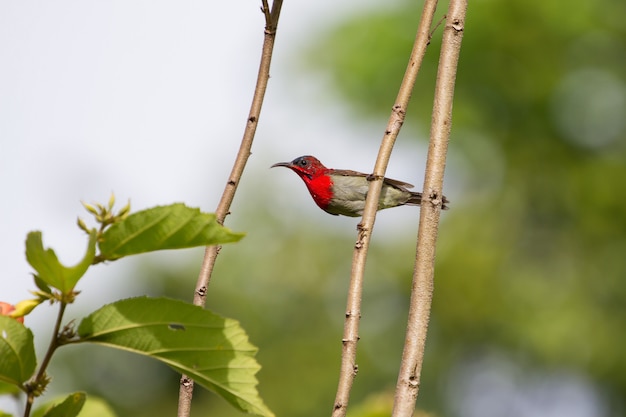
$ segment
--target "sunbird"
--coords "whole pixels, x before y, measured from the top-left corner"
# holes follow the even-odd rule
[[[330,214],[357,217],[362,215],[365,205],[365,201],[369,187],[368,174],[350,170],[346,170],[326,168],[318,159],[309,155],[296,158],[290,162],[279,162],[270,167],[286,167],[295,172],[304,182],[314,201],[321,209]],[[408,188],[413,188],[412,184],[384,177],[378,206],[378,210],[405,205],[420,205],[422,200],[422,193],[409,191]],[[442,200],[442,209],[447,209],[448,199],[444,196]]]

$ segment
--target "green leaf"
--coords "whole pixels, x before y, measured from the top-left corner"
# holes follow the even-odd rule
[[[112,409],[103,399],[90,395],[84,400],[84,404],[77,415],[79,417],[116,417],[115,413]],[[58,397],[51,400],[47,401],[36,409],[32,414],[32,417],[50,417],[50,414],[46,414],[52,411],[51,407],[60,402],[70,400],[70,405],[72,404],[71,399],[74,396],[81,395],[85,396],[85,394],[78,392],[67,398],[63,397]],[[57,407],[61,405],[62,404],[58,404]],[[59,414],[64,416],[66,414]]]
[[[6,413],[0,410],[0,417],[13,417],[13,415],[11,414]]]
[[[79,416],[80,417],[116,417],[115,413],[109,404],[104,400],[100,398],[96,397],[90,395],[87,400]]]
[[[199,384],[217,393],[242,411],[265,416],[273,416],[272,412],[265,406],[256,389],[258,382],[255,376],[260,367],[254,358],[257,348],[248,342],[248,337],[237,321],[222,317],[194,305],[172,299],[139,297],[116,302],[105,306],[83,319],[78,328],[78,334],[81,340],[118,348],[152,357],[191,377]]]
[[[40,289],[39,290],[46,294],[50,294],[53,292],[50,288],[40,277],[35,274],[33,275],[36,286]]]
[[[14,385],[20,386],[32,376],[35,370],[36,364],[36,360],[32,332],[22,324],[17,322],[15,319],[5,316],[0,316],[0,379]]]
[[[94,260],[95,255],[96,231],[91,232],[86,253],[80,263],[73,267],[66,267],[59,262],[55,252],[51,249],[44,249],[42,239],[42,233],[38,231],[30,232],[27,237],[26,242],[26,256],[29,263],[35,270],[39,279],[46,284],[56,288],[65,294],[72,291],[78,281],[85,273]]]
[[[66,397],[65,400],[58,404],[52,406],[48,403],[40,407],[33,413],[33,417],[75,417],[81,414],[81,410],[86,400],[86,394],[82,392],[76,392]]]
[[[19,394],[22,392],[19,387],[13,384],[10,384],[1,380],[0,381],[0,396],[5,395],[14,395]]]
[[[134,213],[118,223],[114,224],[104,232],[99,247],[103,258],[111,260],[130,255],[166,249],[176,249],[236,242],[242,238],[243,234],[233,232],[217,223],[215,214],[203,213],[198,209],[186,207],[184,204],[178,203],[167,206],[161,206]]]

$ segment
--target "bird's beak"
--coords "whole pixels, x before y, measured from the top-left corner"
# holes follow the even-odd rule
[[[289,162],[280,162],[271,166],[270,168],[279,167],[285,167],[289,168],[291,167],[291,163]]]

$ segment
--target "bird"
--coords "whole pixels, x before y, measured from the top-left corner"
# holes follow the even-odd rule
[[[333,215],[342,215],[352,217],[357,217],[362,215],[365,205],[365,201],[369,188],[369,179],[370,175],[352,170],[333,169],[325,167],[315,156],[305,155],[288,162],[281,162],[274,164],[269,168],[280,167],[286,167],[295,172],[304,182],[315,203],[324,211]],[[422,193],[407,190],[413,187],[412,184],[384,177],[377,211],[403,205],[420,205],[422,201]],[[449,202],[445,196],[442,199],[442,209],[447,209]]]

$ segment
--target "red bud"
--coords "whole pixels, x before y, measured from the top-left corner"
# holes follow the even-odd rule
[[[0,302],[0,315],[2,315],[9,316],[11,312],[15,310],[15,306],[12,305],[5,302]],[[24,323],[24,317],[20,317],[15,319],[20,323]]]

